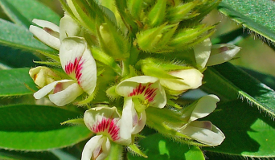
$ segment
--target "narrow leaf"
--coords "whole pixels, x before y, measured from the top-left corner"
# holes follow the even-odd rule
[[[273,42],[275,42],[275,34],[274,27],[275,29],[274,20],[275,13],[274,12],[275,8],[275,4],[274,1],[268,0],[270,1],[262,0],[244,0],[246,1],[240,0],[223,0],[219,5],[218,7],[219,11],[233,19],[235,21],[241,24],[245,27],[249,28],[249,29]]]
[[[37,151],[47,150],[55,148],[60,148],[70,146],[75,144],[86,139],[93,133],[89,131],[86,126],[82,125],[75,126],[61,125],[60,123],[70,119],[76,118],[82,116],[82,113],[75,112],[60,108],[48,106],[28,105],[19,105],[4,106],[0,107],[0,148],[14,150]]]
[[[221,145],[214,148],[203,148],[203,150],[207,150],[215,153],[222,154],[229,156],[234,156],[236,157],[232,159],[237,159],[236,156],[241,156],[248,157],[255,159],[266,158],[270,158],[275,157],[275,148],[274,144],[275,138],[275,124],[273,120],[261,113],[255,108],[248,105],[247,103],[240,100],[236,100],[218,106],[218,110],[206,118],[214,124],[218,126],[224,133],[226,137],[224,142]]]
[[[129,160],[144,160],[148,159],[167,160],[179,160],[177,159],[184,160],[205,160],[202,152],[199,148],[199,147],[187,145],[188,144],[182,144],[175,142],[174,141],[164,137],[160,134],[152,134],[143,139],[139,140],[139,144],[144,151],[144,153],[149,157],[147,158],[136,156],[134,156],[129,153],[127,155]]]
[[[9,151],[1,149],[0,152],[0,159],[3,160],[50,160],[58,160],[60,159],[53,154],[49,152],[25,152]]]
[[[21,95],[32,94],[37,90],[36,86],[31,78],[28,73],[29,72],[29,68],[19,68],[21,69],[2,70],[0,70],[0,76],[1,74],[0,81],[0,97],[7,96],[17,96]]]
[[[33,19],[41,19],[45,20],[50,21],[56,24],[59,24],[60,16],[53,11],[42,3],[35,0],[0,0],[0,4],[4,11],[11,20],[18,25],[23,26],[27,28],[29,28],[30,24]]]
[[[206,71],[205,77],[206,83],[203,87],[206,91],[220,95],[230,100],[239,99],[237,98],[247,101],[250,105],[255,106],[267,113],[270,116],[275,117],[275,91],[270,88],[256,79],[246,73],[240,69],[237,68],[229,63],[224,63],[224,64],[213,66],[215,67],[209,67],[209,71]],[[216,85],[213,84],[216,83]]]

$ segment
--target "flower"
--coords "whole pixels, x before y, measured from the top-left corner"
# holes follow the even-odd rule
[[[220,64],[230,60],[240,51],[240,47],[230,44],[221,44],[213,45],[212,47],[212,44],[209,38],[208,38],[203,41],[203,42],[199,44],[194,47],[194,51],[196,62],[198,66],[199,69],[202,69],[206,67],[204,66],[210,66]]]
[[[124,97],[132,97],[133,100],[135,104],[135,107],[138,112],[142,112],[146,107],[150,106],[159,108],[163,108],[166,104],[167,101],[165,91],[161,85],[159,79],[154,77],[148,76],[135,76],[137,77],[132,77],[121,82],[117,85],[116,89],[116,93]]]
[[[76,36],[80,34],[80,28],[78,25],[69,15],[65,14],[64,17],[61,18],[60,23],[60,27],[53,23],[43,20],[35,19],[34,18],[32,22],[38,25],[39,27],[32,25],[30,26],[29,30],[41,41],[47,45],[57,50],[59,50],[61,42],[64,38],[69,37]]]
[[[177,95],[182,93],[190,89],[195,89],[202,85],[202,81],[203,75],[199,70],[192,68],[188,69],[186,69],[175,71],[173,71],[169,72],[169,74],[177,78],[171,79],[173,78],[160,78],[160,81],[161,85],[169,89],[169,93],[172,94]]]
[[[68,38],[65,38],[62,42],[60,47],[60,51],[59,55],[61,64],[64,71],[68,74],[71,79],[67,79],[63,80],[55,81],[45,86],[34,94],[35,99],[40,99],[48,94],[49,94],[49,98],[55,105],[62,106],[71,102],[75,100],[79,96],[83,93],[83,91],[90,95],[92,94],[96,86],[97,74],[96,64],[94,59],[91,54],[90,50],[88,49],[86,41],[82,38],[78,37],[72,37]]]
[[[219,100],[218,96],[212,95],[208,95],[203,97],[183,110],[183,114],[181,118],[186,119],[187,123],[182,126],[177,125],[170,128],[174,128],[177,132],[179,132],[204,144],[206,144],[210,146],[216,146],[221,144],[225,138],[225,137],[221,130],[220,130],[210,122],[208,121],[196,121],[197,119],[205,117],[215,110],[216,106],[216,104]]]
[[[46,67],[42,66],[37,66],[39,67],[31,68],[29,72],[29,73],[31,77],[34,81],[36,85],[37,85],[41,88],[55,81],[56,78],[59,78],[52,70]]]
[[[110,141],[123,145],[128,145],[132,142],[131,135],[137,133],[144,127],[145,123],[143,120],[140,124],[137,120],[135,123],[136,116],[132,106],[132,100],[125,100],[124,107],[122,112],[122,116],[120,116],[116,108],[117,107],[100,106],[87,110],[84,114],[84,120],[85,124],[91,131],[97,135],[93,137],[88,141],[84,147],[81,160],[90,160],[92,156],[94,160],[101,160],[107,157],[109,153],[111,145]]]

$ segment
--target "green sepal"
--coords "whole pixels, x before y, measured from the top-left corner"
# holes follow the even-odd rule
[[[108,97],[112,99],[118,98],[121,96],[117,94],[115,90],[116,89],[116,85],[115,85],[113,86],[112,86],[106,90],[106,93]]]
[[[157,0],[157,2],[155,4],[151,9],[148,14],[148,20],[149,26],[153,27],[158,26],[162,24],[165,18],[166,10],[166,1],[168,0]]]
[[[60,62],[56,62],[42,61],[33,61],[34,63],[46,65],[50,66],[59,67],[61,66]]]
[[[96,60],[108,66],[112,69],[118,74],[121,75],[122,73],[122,71],[118,64],[117,64],[113,58],[104,52],[100,50],[101,49],[95,47],[91,47],[91,50],[92,54],[95,59]]]
[[[177,6],[173,7],[170,7],[168,11],[167,12],[167,18],[169,21],[169,23],[177,23],[187,18],[193,17],[193,16],[197,15],[196,13],[188,14],[192,9],[196,6],[197,2],[188,2],[190,3],[181,4]]]
[[[170,40],[169,46],[174,47],[178,49],[186,48],[185,44],[189,44],[195,41],[208,31],[214,28],[214,26],[211,26],[205,27],[205,25],[200,25],[195,28],[189,28],[183,29],[176,34],[171,41]]]
[[[128,0],[127,3],[127,7],[130,12],[132,16],[135,20],[139,20],[141,12],[142,12],[143,6],[143,1],[141,0]]]
[[[138,44],[138,47],[142,50],[148,52],[152,52],[155,48],[162,37],[163,28],[164,29],[166,24],[164,24],[158,27],[154,28],[139,32],[136,36],[137,39],[136,40]]]
[[[168,26],[172,28],[170,29],[169,27],[169,31],[164,34],[162,38],[158,43],[158,45],[155,51],[154,52],[158,53],[169,52],[174,50],[174,47],[170,47],[167,45],[171,40],[171,39],[176,31],[178,27],[178,24],[174,24],[176,25],[170,25]]]
[[[98,29],[98,35],[101,47],[105,52],[115,58],[115,60],[122,60],[128,58],[130,54],[129,51],[129,47],[130,45],[127,40],[122,34],[118,33],[117,29],[113,24],[109,23],[104,23],[100,25]]]
[[[72,119],[62,122],[61,125],[69,124],[74,125],[85,125],[84,122],[83,118],[78,118],[76,119]]]
[[[148,156],[141,151],[136,144],[129,144],[131,145],[127,146],[129,148],[127,148],[132,154],[144,157],[144,158],[148,158]]]

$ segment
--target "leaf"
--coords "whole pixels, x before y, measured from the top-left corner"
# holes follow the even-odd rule
[[[3,160],[50,160],[58,160],[60,159],[53,154],[49,152],[25,152],[9,151],[1,149],[0,152],[0,159]]]
[[[146,137],[147,138],[141,139],[138,144],[138,146],[139,144],[144,151],[144,152],[148,157],[149,158],[145,158],[131,155],[129,152],[127,155],[129,160],[144,160],[148,159],[167,160],[204,160],[204,156],[202,152],[199,148],[199,147],[187,145],[188,144],[182,144],[175,142],[174,141],[164,137],[160,134],[156,133],[158,134],[153,134]]]
[[[37,89],[33,81],[29,75],[28,72],[29,72],[29,68],[19,68],[21,69],[2,70],[0,70],[0,76],[1,74],[0,83],[0,97],[7,96],[16,96],[20,95],[33,94]]]
[[[240,0],[224,0],[218,5],[218,10],[235,21],[243,25],[243,26],[248,28],[258,34],[264,37],[273,42],[275,42],[275,27],[274,18],[275,14],[274,9],[275,11],[275,5],[274,1],[268,0],[244,0],[246,1]]]
[[[4,11],[11,20],[15,23],[20,26],[25,26],[23,27],[29,28],[33,19],[40,19],[49,21],[54,23],[58,25],[59,24],[60,16],[53,11],[48,7],[41,3],[35,0],[0,0],[0,4]]]
[[[224,154],[228,156],[242,156],[254,158],[270,158],[275,157],[275,148],[274,144],[275,138],[275,122],[265,115],[260,113],[256,108],[250,106],[246,103],[240,100],[236,100],[218,106],[217,110],[213,113],[208,116],[207,119],[220,128],[224,133],[226,137],[224,142],[221,145],[214,148],[203,148],[203,150],[211,151],[215,153]]]
[[[1,49],[0,56],[0,61],[1,63],[13,68],[28,67],[34,67],[35,65],[34,60],[39,60],[39,58],[35,56],[31,53],[30,52],[26,52],[13,48],[5,46],[2,46],[0,43],[0,51]]]
[[[0,24],[1,28],[0,33],[0,43],[10,46],[14,48],[17,48],[30,51],[33,52],[39,52],[56,53],[57,51],[47,46],[33,37],[32,33],[27,30],[26,28],[18,26],[10,22],[0,19]]]
[[[205,73],[205,77],[206,83],[203,87],[206,91],[220,95],[228,99],[228,100],[241,99],[247,101],[250,105],[258,107],[261,110],[265,112],[270,116],[275,117],[275,91],[270,88],[256,79],[246,73],[240,69],[237,68],[229,63],[225,63],[223,64],[214,66],[209,68]]]
[[[8,149],[13,150],[36,151],[40,151],[47,150],[55,148],[60,148],[69,146],[73,145],[90,137],[92,132],[89,131],[86,126],[82,125],[74,126],[60,125],[61,122],[78,117],[83,116],[81,113],[75,112],[60,108],[48,106],[30,105],[25,105],[21,104],[17,105],[4,106],[0,107],[0,148]]]

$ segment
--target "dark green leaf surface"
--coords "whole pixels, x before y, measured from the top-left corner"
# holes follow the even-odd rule
[[[138,144],[140,147],[148,157],[149,158],[137,157],[139,156],[134,156],[128,152],[128,156],[129,160],[144,160],[148,159],[157,160],[204,160],[204,156],[202,152],[198,147],[192,146],[185,144],[181,144],[172,140],[162,136],[163,135],[156,133],[158,134],[153,134],[148,136],[145,138],[140,140]]]
[[[0,107],[0,148],[16,150],[20,150],[37,151],[47,150],[55,148],[60,148],[70,146],[86,139],[90,136],[92,132],[90,132],[85,125],[71,126],[65,125],[61,126],[60,123],[70,119],[81,117],[82,113],[75,112],[60,108],[48,106],[28,105],[19,105],[4,106]]]
[[[206,118],[220,128],[224,133],[226,137],[224,142],[221,145],[214,148],[208,147],[202,148],[216,153],[224,154],[228,156],[244,156],[256,158],[268,158],[275,157],[275,144],[274,146],[275,138],[275,124],[273,120],[268,117],[264,114],[261,114],[257,108],[249,106],[246,102],[242,102],[241,100],[237,100],[221,105],[219,105],[216,111]]]
[[[40,59],[34,55],[33,54],[29,52],[25,52],[21,50],[16,49],[11,47],[3,46],[0,43],[0,51],[1,49],[0,56],[0,63],[4,64],[12,68],[29,67],[34,67],[35,65],[34,61],[38,61]]]
[[[27,30],[26,28],[21,26],[21,27],[14,24],[10,22],[0,19],[0,24],[1,28],[0,33],[0,43],[11,46],[15,48],[17,48],[34,52],[39,52],[56,53],[57,51],[47,46],[38,40],[34,38],[32,33]]]
[[[58,160],[60,159],[53,154],[49,152],[23,152],[9,151],[1,149],[0,152],[0,159],[3,160]]]
[[[39,19],[46,20],[54,23],[58,25],[59,24],[60,16],[54,12],[49,8],[41,3],[35,0],[0,0],[0,4],[4,11],[11,20],[18,25],[23,26],[27,28],[29,28],[31,22],[34,18]]]
[[[28,72],[29,72],[29,68],[19,68],[21,69],[2,70],[0,70],[0,76],[1,74],[0,81],[0,97],[3,96],[16,96],[20,95],[33,94],[37,89],[33,81],[29,75]]]
[[[223,0],[219,5],[218,9],[224,14],[228,16],[245,27],[249,28],[249,29],[273,42],[275,42],[275,25],[274,21],[275,13],[275,2],[270,0]]]
[[[224,64],[213,66],[215,67],[209,67],[205,73],[205,79],[206,83],[203,87],[204,90],[218,95],[222,98],[227,100],[242,99],[251,105],[257,107],[261,110],[265,112],[270,116],[275,117],[275,92],[270,88],[264,84],[254,78],[243,71],[237,68],[229,63],[224,63]]]

